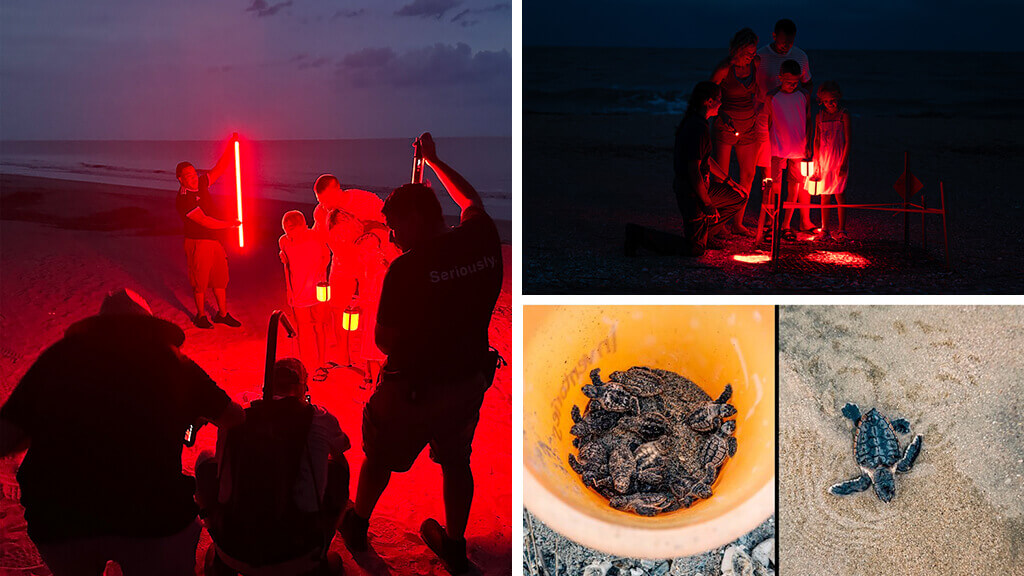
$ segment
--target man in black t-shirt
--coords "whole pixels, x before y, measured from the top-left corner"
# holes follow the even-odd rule
[[[625,249],[626,256],[634,256],[638,246],[661,254],[692,256],[701,256],[708,249],[719,249],[724,246],[708,239],[711,231],[729,223],[745,203],[746,193],[711,157],[712,149],[708,118],[716,115],[721,104],[721,89],[716,83],[704,81],[699,83],[694,89],[684,118],[676,130],[673,161],[674,171],[673,190],[684,221],[684,236],[627,223]],[[709,177],[712,173],[723,182],[714,181]]]
[[[107,296],[98,314],[71,325],[62,339],[44,351],[28,370],[0,411],[0,457],[28,448],[18,473],[29,534],[53,574],[101,574],[108,559],[117,561],[126,574],[175,575],[192,574],[200,528],[194,496],[194,478],[182,474],[182,442],[187,427],[203,418],[221,427],[231,427],[244,420],[244,414],[199,366],[179,351],[185,335],[175,324],[152,316],[144,299],[128,289]]]
[[[407,184],[393,191],[382,210],[393,233],[393,241],[405,251],[392,262],[383,282],[375,335],[376,344],[388,356],[379,383],[363,412],[363,440],[366,459],[361,469],[354,509],[343,520],[341,532],[351,550],[366,549],[366,534],[370,516],[393,471],[407,471],[424,447],[430,445],[432,458],[442,466],[446,527],[429,518],[420,528],[425,542],[445,563],[452,574],[468,570],[464,535],[473,494],[473,480],[470,465],[471,446],[484,394],[494,377],[494,357],[489,352],[488,325],[501,289],[503,262],[499,235],[477,192],[460,174],[439,159],[429,132],[419,137],[424,159],[462,210],[460,225],[447,229],[439,202],[431,189],[423,184]]]
[[[242,325],[227,311],[226,288],[228,281],[228,270],[226,254],[222,243],[224,230],[240,226],[239,220],[219,218],[221,211],[215,204],[208,189],[223,173],[232,159],[232,148],[229,144],[213,169],[200,176],[192,164],[188,162],[180,162],[176,168],[176,176],[180,184],[176,202],[176,209],[184,224],[185,248],[189,278],[192,287],[197,310],[193,323],[198,327],[208,329],[214,327],[205,313],[205,294],[207,287],[212,288],[218,308],[218,313],[212,321],[234,327]]]

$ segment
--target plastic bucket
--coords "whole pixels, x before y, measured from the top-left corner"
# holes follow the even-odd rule
[[[696,554],[724,545],[755,528],[774,512],[775,481],[775,314],[771,306],[525,306],[523,312],[524,348],[524,501],[527,508],[547,525],[576,542],[610,554],[646,558],[666,558]],[[723,465],[710,499],[697,502],[691,508],[647,518],[612,509],[604,498],[584,486],[566,460],[573,453],[570,408],[575,404],[582,408],[588,399],[580,392],[592,369],[600,366],[603,376],[636,365],[645,365],[674,371],[694,381],[714,398],[730,383],[734,389],[731,402],[736,408],[737,454]]]

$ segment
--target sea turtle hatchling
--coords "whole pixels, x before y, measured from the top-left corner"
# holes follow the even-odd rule
[[[611,381],[610,383],[599,385],[584,385],[581,389],[584,395],[598,402],[603,409],[609,411],[622,413],[631,411],[635,413],[640,413],[640,406],[637,397],[629,393],[620,385]]]
[[[736,408],[726,402],[731,398],[732,390],[731,385],[727,384],[719,397],[711,402],[704,403],[686,417],[685,422],[692,430],[703,432],[710,432],[720,427],[724,419],[737,414]]]
[[[681,507],[678,501],[670,492],[652,492],[650,493],[638,493],[614,497],[610,499],[609,504],[616,509],[626,511],[632,511],[644,516],[653,516],[662,513],[673,511]]]
[[[619,384],[628,392],[638,397],[651,397],[660,394],[664,389],[664,382],[661,376],[649,367],[635,366],[626,371],[616,371],[611,373],[609,377],[611,381]]]
[[[704,469],[709,466],[714,467],[715,472],[722,465],[727,457],[731,457],[735,455],[737,448],[737,441],[734,436],[736,424],[736,420],[730,420],[723,423],[721,426],[714,434],[710,435],[700,451],[699,458],[700,468]]]
[[[609,458],[609,450],[605,442],[598,440],[594,440],[582,443],[578,450],[579,458],[571,454],[568,457],[568,461],[573,470],[580,475],[584,484],[590,487],[596,487],[597,482],[601,479],[609,476],[608,466]]]
[[[895,495],[894,473],[905,473],[911,470],[922,446],[922,436],[916,435],[901,454],[900,444],[896,434],[908,434],[910,430],[909,422],[904,419],[898,419],[891,422],[873,407],[867,414],[862,415],[858,406],[848,402],[842,409],[842,415],[854,422],[854,456],[862,472],[857,478],[831,486],[828,491],[835,495],[846,495],[863,491],[874,485],[876,495],[882,502],[889,502]]]
[[[574,423],[570,430],[571,434],[578,437],[601,433],[614,427],[623,414],[619,412],[614,412],[603,409],[598,402],[590,402],[586,409],[584,414],[581,414],[579,407],[574,405],[571,411],[571,417]]]

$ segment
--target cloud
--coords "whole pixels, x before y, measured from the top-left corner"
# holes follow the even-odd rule
[[[277,14],[280,10],[293,4],[293,0],[288,0],[271,5],[270,5],[264,0],[252,0],[252,4],[245,10],[248,12],[256,12],[257,17],[272,16]]]
[[[461,4],[461,0],[414,0],[409,4],[405,5],[393,14],[400,16],[416,16],[424,18],[432,17],[436,19],[442,18],[445,12]]]
[[[338,64],[338,72],[355,84],[365,86],[373,85],[399,87],[468,85],[489,83],[496,80],[509,81],[512,73],[511,56],[507,50],[473,52],[467,44],[446,45],[438,44],[398,54],[390,48],[373,48],[361,50],[344,56]]]
[[[450,22],[459,24],[463,27],[470,27],[480,22],[473,16],[482,15],[488,13],[511,12],[511,3],[499,3],[488,8],[476,9],[464,9],[452,18]]]
[[[331,20],[334,21],[343,18],[351,19],[352,18],[356,18],[362,16],[366,14],[366,10],[363,8],[357,10],[345,11],[337,11],[332,15]]]

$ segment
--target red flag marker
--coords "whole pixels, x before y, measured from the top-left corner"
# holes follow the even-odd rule
[[[236,185],[237,209],[237,217],[240,222],[242,221],[242,201],[240,167],[240,147],[237,133],[233,134],[234,144],[235,167]],[[244,247],[244,237],[241,223],[238,228],[239,240],[239,248]]]

